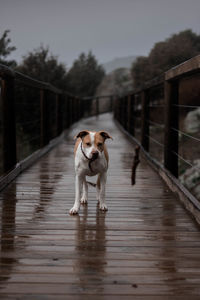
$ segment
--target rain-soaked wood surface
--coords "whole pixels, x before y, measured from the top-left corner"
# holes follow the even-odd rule
[[[136,184],[131,186],[131,171],[135,145],[131,144],[113,123],[111,115],[106,114],[97,118],[91,118],[78,123],[63,142],[21,175],[0,194],[1,224],[0,288],[0,299],[8,299],[55,300],[81,299],[96,300],[105,299],[133,299],[137,300],[148,299],[152,300],[169,299],[199,299],[200,293],[200,237],[199,228],[177,199],[143,159],[137,169]],[[82,129],[101,130],[107,130],[113,137],[115,141],[107,141],[110,157],[106,197],[108,206],[108,212],[104,213],[98,210],[94,188],[89,187],[89,201],[88,206],[82,206],[79,216],[70,216],[68,212],[74,201],[73,136]]]

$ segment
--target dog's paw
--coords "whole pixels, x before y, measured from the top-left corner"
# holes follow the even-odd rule
[[[87,198],[83,196],[80,201],[82,203],[80,204],[86,205],[88,203]]]
[[[103,211],[107,211],[108,209],[106,204],[99,204],[99,209]]]
[[[77,215],[79,210],[78,208],[74,207],[72,207],[69,212],[70,215]]]

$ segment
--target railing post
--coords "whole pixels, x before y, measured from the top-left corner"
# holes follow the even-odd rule
[[[122,127],[124,123],[123,124],[124,110],[124,99],[122,96],[120,99],[120,120]]]
[[[98,117],[99,113],[99,98],[97,96],[96,101],[96,117]]]
[[[79,121],[82,117],[83,111],[82,103],[83,101],[80,97],[79,100]]]
[[[121,98],[117,98],[117,119],[120,124],[121,122]]]
[[[145,90],[143,91],[142,92],[142,100],[141,98],[142,106],[142,116],[141,114],[142,120],[142,126],[141,139],[141,143],[143,147],[146,151],[149,151],[149,105],[148,92],[149,91]]]
[[[78,100],[76,96],[74,99],[74,122],[76,122],[78,118]]]
[[[4,79],[2,79],[2,89],[1,94],[2,100],[3,120],[3,171],[6,172],[13,168],[17,161],[16,140],[16,129],[15,108],[15,82],[14,77],[8,77]]]
[[[121,125],[121,97],[118,96],[117,101],[117,113],[118,121]]]
[[[57,124],[56,129],[56,134],[57,136],[61,134],[63,130],[63,103],[62,94],[56,94],[56,126]]]
[[[129,98],[128,94],[125,98],[125,112],[126,112],[125,116],[125,120],[124,127],[126,130],[127,132],[129,128]]]
[[[124,98],[120,97],[120,104],[119,108],[120,120],[121,125],[123,125],[123,114],[124,116],[123,107],[123,99]]]
[[[41,122],[40,139],[40,143],[41,147],[43,147],[49,143],[49,112],[47,100],[47,91],[43,89],[41,89],[40,92],[40,116]]]
[[[73,100],[73,123],[77,122],[76,121],[76,98],[74,95]]]
[[[75,97],[73,97],[75,96],[71,97],[71,103],[72,117],[71,124],[74,124],[75,120]]]
[[[69,97],[66,93],[64,99],[64,127],[65,129],[69,127]]]
[[[127,113],[127,130],[130,134],[134,136],[134,94],[128,96]]]
[[[131,135],[135,136],[135,96],[133,93],[131,96],[131,109],[130,107],[131,115],[131,120],[130,118],[131,126],[130,131]]]
[[[69,105],[68,101],[69,101],[68,99],[69,97],[66,93],[65,97],[64,101],[65,99],[65,107],[64,105],[65,109],[64,120],[65,127],[64,127],[65,129],[69,127]]]
[[[58,125],[59,119],[58,114],[59,116],[58,109],[59,102],[58,99],[58,95],[56,92],[55,97],[55,121],[56,125],[55,123],[56,127],[55,125],[56,136],[60,135],[59,134]]]
[[[121,98],[118,97],[117,100],[117,117],[119,124],[121,122],[120,117],[120,112],[121,102]]]
[[[80,102],[80,98],[77,98],[77,108],[78,112],[77,121],[80,120],[81,116],[81,111]]]
[[[69,111],[70,119],[69,128],[73,123],[73,98],[71,95],[69,98]]]
[[[123,107],[122,110],[123,108],[122,121],[123,126],[126,130],[127,125],[126,127],[127,117],[127,113],[126,100],[126,96],[123,96],[122,102],[123,100],[122,104],[123,102],[122,107]]]
[[[80,118],[80,100],[81,99],[77,98],[77,122]]]
[[[71,95],[67,97],[67,101],[68,113],[68,128],[71,126],[72,122],[73,115],[72,114],[72,99]]]
[[[75,104],[74,109],[75,116],[74,121],[77,122],[78,118],[78,99],[76,96],[75,100]]]
[[[118,119],[120,124],[122,124],[122,116],[121,118],[122,112],[122,98],[120,98],[122,97],[118,98]]]
[[[116,95],[113,100],[113,106],[112,104],[113,108],[114,118],[117,119],[117,100]]]
[[[131,95],[128,95],[127,110],[127,130],[130,134],[131,128]]]
[[[114,116],[117,120],[118,122],[119,120],[119,98],[115,96],[113,103],[114,112]]]
[[[73,97],[75,96],[71,97],[71,102],[72,116],[71,124],[74,124],[75,120],[75,97]]]
[[[110,96],[110,113],[113,109],[113,96]]]
[[[165,141],[164,158],[164,162],[165,168],[166,168],[176,177],[178,177],[178,155],[177,157],[178,151],[178,125],[179,119],[178,115],[179,113],[178,109],[179,85],[178,81],[174,80],[175,81],[165,81],[165,107],[166,105],[165,114]]]

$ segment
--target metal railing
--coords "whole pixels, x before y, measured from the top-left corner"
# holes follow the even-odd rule
[[[142,146],[144,150],[154,161],[158,165],[160,165],[177,178],[185,185],[196,198],[200,200],[200,193],[199,189],[200,183],[200,55],[199,55],[171,69],[161,76],[153,80],[146,83],[142,87],[123,97],[115,100],[114,114],[115,118],[130,135],[135,138],[136,142]],[[196,120],[196,129],[189,129],[187,122],[191,123],[190,119],[192,115]],[[192,172],[197,174],[193,178],[193,184],[189,182],[189,177]]]
[[[82,103],[81,99],[56,88],[48,83],[36,80],[13,70],[3,65],[0,65],[0,97],[1,95],[0,107],[0,175],[7,173],[14,168],[16,164],[37,150],[47,145],[53,139],[57,137],[67,128],[72,124],[80,119],[83,114]]]

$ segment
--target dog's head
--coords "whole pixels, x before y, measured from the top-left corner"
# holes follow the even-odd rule
[[[104,144],[106,139],[112,138],[107,132],[103,131],[93,132],[86,130],[79,132],[77,136],[74,138],[81,138],[84,151],[85,155],[90,159],[94,160],[98,158],[102,153],[104,149]]]

